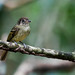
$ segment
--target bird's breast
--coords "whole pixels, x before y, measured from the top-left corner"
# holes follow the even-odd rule
[[[30,27],[29,26],[27,27],[20,27],[20,29],[17,34],[13,39],[14,40],[16,40],[16,42],[24,40],[29,34],[30,32]]]

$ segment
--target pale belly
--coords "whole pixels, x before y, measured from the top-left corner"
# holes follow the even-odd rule
[[[12,40],[16,41],[16,42],[24,40],[29,34],[29,31],[20,30],[18,33]]]

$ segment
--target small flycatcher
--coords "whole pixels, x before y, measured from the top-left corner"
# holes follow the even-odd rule
[[[24,18],[20,18],[17,24],[13,27],[8,36],[7,41],[10,42],[19,42],[23,40],[29,35],[30,31],[30,27],[29,23],[31,22],[28,18],[22,17]],[[3,51],[2,55],[1,56],[1,60],[5,60],[6,56],[8,52],[9,51]]]

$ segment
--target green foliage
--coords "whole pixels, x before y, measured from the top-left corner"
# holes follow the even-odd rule
[[[25,16],[23,17],[28,17],[32,22],[30,26],[31,26],[31,34],[25,39],[27,40],[24,40],[25,43],[30,45],[42,47],[49,48],[57,49],[62,50],[64,50],[62,49],[70,51],[75,48],[75,1],[73,0],[38,0],[34,1],[30,2],[32,3],[24,4],[24,5],[13,10],[2,9],[0,12],[0,39],[2,35],[6,33],[9,34],[9,33],[11,29],[16,23],[19,18]],[[9,53],[7,62],[9,67],[12,63],[10,62],[13,62],[13,67],[12,67],[10,72],[12,73],[13,68],[15,72],[16,67],[19,65],[22,60],[26,58],[26,55],[11,53]]]

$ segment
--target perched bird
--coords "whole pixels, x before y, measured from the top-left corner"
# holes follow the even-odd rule
[[[21,42],[23,40],[29,35],[30,31],[30,27],[29,23],[31,22],[28,18],[22,17],[24,18],[20,18],[17,24],[13,27],[8,36],[7,41],[10,42]],[[2,55],[1,56],[1,60],[5,60],[6,56],[8,52],[9,51],[3,51]]]

